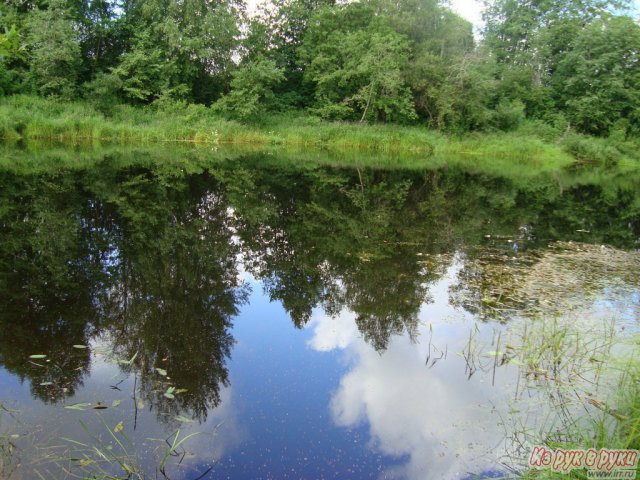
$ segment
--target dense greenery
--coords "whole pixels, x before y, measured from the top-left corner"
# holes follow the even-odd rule
[[[438,0],[367,0],[345,3],[328,0],[274,0],[249,13],[243,0],[7,0],[0,5],[0,95],[28,94],[67,100],[83,98],[108,117],[122,104],[164,109],[174,105],[202,104],[210,116],[253,122],[268,119],[275,112],[298,110],[330,120],[416,124],[446,131],[505,130],[517,128],[524,119],[539,121],[556,129],[626,140],[640,133],[640,58],[640,27],[629,15],[627,0],[552,0],[529,2],[522,0],[491,0],[485,8],[485,27],[480,38],[474,38],[471,25]]]

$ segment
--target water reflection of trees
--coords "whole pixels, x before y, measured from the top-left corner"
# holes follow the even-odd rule
[[[234,341],[228,330],[240,304],[246,299],[246,290],[239,281],[236,257],[240,249],[232,239],[233,221],[222,193],[209,183],[205,177],[189,179],[179,196],[172,190],[140,180],[147,193],[137,196],[131,180],[125,190],[115,193],[121,214],[120,233],[123,239],[118,245],[117,261],[110,267],[111,285],[100,298],[117,358],[136,358],[131,366],[122,368],[140,373],[140,393],[158,412],[161,418],[172,418],[186,411],[203,422],[206,418],[208,409],[217,406],[220,401],[220,387],[229,383],[226,363]],[[179,392],[171,399],[164,395],[171,385]],[[145,207],[153,204],[152,213]]]
[[[379,352],[386,348],[392,335],[415,332],[422,304],[429,300],[429,287],[442,277],[458,253],[462,270],[451,292],[452,303],[478,315],[494,319],[498,303],[509,302],[513,310],[530,301],[513,293],[523,275],[532,273],[543,260],[548,241],[576,238],[576,230],[588,230],[583,240],[608,242],[632,249],[639,234],[638,208],[628,190],[595,186],[558,187],[557,180],[544,177],[526,183],[452,168],[427,171],[391,171],[292,166],[270,163],[264,155],[228,162],[202,168],[186,162],[171,164],[111,158],[88,169],[36,175],[2,173],[0,252],[0,330],[0,361],[10,371],[31,382],[33,393],[49,402],[73,393],[89,369],[90,351],[72,348],[73,344],[86,344],[99,333],[113,342],[118,359],[136,358],[122,369],[139,373],[141,393],[160,414],[188,413],[201,420],[220,399],[220,387],[229,383],[225,364],[232,348],[231,323],[247,293],[238,279],[239,262],[260,281],[271,300],[281,302],[297,328],[307,324],[315,308],[322,307],[331,316],[350,309],[364,338]],[[29,361],[29,354],[48,354],[43,368]],[[185,391],[171,399],[163,395],[170,384]]]
[[[21,380],[30,379],[32,394],[46,402],[54,402],[74,393],[89,369],[90,357],[87,350],[73,349],[73,345],[85,345],[92,334],[91,324],[97,319],[92,297],[104,278],[90,244],[96,241],[93,235],[83,229],[78,220],[83,217],[86,205],[75,189],[74,179],[63,175],[48,175],[40,178],[15,176],[4,173],[0,177],[1,190],[0,197],[0,297],[0,361],[7,370],[18,375]],[[47,355],[46,359],[28,359],[30,355]]]
[[[272,300],[280,300],[299,328],[308,321],[314,308],[322,306],[328,314],[335,315],[347,308],[356,314],[356,323],[366,339],[378,350],[385,350],[391,335],[415,332],[422,303],[429,300],[429,286],[446,271],[447,256],[433,256],[429,254],[449,251],[458,241],[458,233],[449,227],[459,212],[439,209],[444,195],[439,185],[439,172],[428,173],[314,169],[289,171],[264,169],[258,172],[260,189],[254,189],[252,198],[244,198],[239,208],[242,217],[256,219],[245,224],[240,234],[253,259],[253,273],[264,281],[265,289]],[[255,205],[262,205],[262,216],[242,215],[244,207],[255,212]]]
[[[90,173],[67,172],[53,177],[32,178],[7,175],[3,183],[2,239],[0,286],[3,308],[0,314],[0,360],[7,369],[30,381],[33,393],[45,401],[57,401],[73,394],[90,367],[90,350],[76,348],[72,345],[87,345],[97,333],[112,340],[116,356],[136,359],[122,369],[140,374],[140,392],[159,413],[189,414],[204,421],[207,409],[220,403],[220,386],[229,383],[225,364],[234,341],[228,331],[239,304],[246,299],[246,289],[239,283],[236,256],[239,250],[231,238],[233,230],[222,192],[217,191],[207,175],[188,175],[172,170],[166,172],[172,181],[146,168],[114,169],[102,164]],[[167,385],[175,385],[181,392],[171,399],[164,395]],[[29,359],[31,354],[46,354],[46,359]],[[158,374],[157,368],[167,372],[168,378]]]
[[[318,168],[296,169],[262,167],[251,170],[251,164],[241,176],[250,179],[251,189],[241,188],[242,198],[233,202],[244,221],[241,236],[251,253],[253,273],[264,282],[265,290],[272,300],[281,301],[297,327],[306,324],[314,308],[321,306],[331,316],[347,308],[356,314],[358,329],[377,350],[385,350],[391,335],[414,332],[421,304],[429,300],[429,287],[445,273],[457,253],[461,269],[451,292],[451,303],[481,317],[505,320],[514,312],[536,305],[545,309],[544,291],[523,296],[520,281],[524,275],[531,281],[551,241],[575,238],[633,248],[640,233],[639,207],[633,203],[633,192],[626,187],[607,184],[565,186],[559,188],[559,179],[545,176],[523,182],[451,168],[424,172],[329,169]],[[593,283],[584,282],[578,287],[591,296],[598,290]],[[591,278],[607,276],[604,268],[592,273]]]

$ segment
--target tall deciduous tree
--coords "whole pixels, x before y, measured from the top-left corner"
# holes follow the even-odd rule
[[[114,71],[123,82],[125,96],[137,101],[149,101],[162,97],[180,98],[203,103],[209,103],[221,94],[233,63],[233,56],[239,45],[239,23],[242,4],[225,0],[214,2],[203,0],[136,0],[128,5],[128,22],[135,31],[131,44],[122,57],[121,65]]]
[[[63,98],[72,98],[76,91],[78,78],[81,62],[81,52],[73,22],[63,0],[51,0],[47,10],[37,9],[29,14],[29,19],[27,23],[27,41],[30,48],[30,74],[39,93],[45,96],[57,96]]]
[[[273,88],[284,80],[283,70],[278,68],[274,61],[262,58],[251,61],[244,65],[233,74],[233,79],[231,83],[231,92],[219,100],[215,105],[216,109],[232,117],[246,120],[255,117],[260,113],[274,108],[275,99]]]
[[[301,56],[301,48],[313,15],[321,9],[335,4],[335,0],[274,0],[262,6],[258,20],[253,22],[250,38],[254,41],[261,37],[260,47],[266,46],[267,50],[259,53],[275,61],[277,67],[283,69],[285,79],[276,88],[276,92],[283,106],[305,107],[311,104],[313,100],[313,92],[304,81],[304,69],[305,63]]]
[[[81,80],[90,81],[93,77],[118,63],[120,55],[125,47],[123,38],[125,33],[122,28],[122,18],[118,13],[120,7],[118,0],[67,0],[69,4],[69,9],[74,19],[82,52],[83,66],[82,64]]]
[[[405,120],[416,117],[411,98],[411,94],[405,83],[402,72],[408,61],[409,45],[406,37],[393,31],[384,20],[375,16],[373,9],[368,5],[355,3],[324,8],[313,17],[303,45],[302,58],[308,65],[305,74],[306,80],[315,86],[315,110],[326,118],[396,120]]]
[[[582,131],[594,134],[607,134],[616,123],[626,122],[628,133],[633,129],[637,134],[640,130],[640,26],[629,17],[615,17],[598,20],[583,30],[574,43],[573,47],[560,64],[554,76],[554,82],[557,86],[560,105],[566,109],[568,118]]]

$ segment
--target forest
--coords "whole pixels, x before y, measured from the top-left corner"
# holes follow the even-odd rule
[[[636,140],[640,132],[640,31],[630,0],[491,0],[485,3],[483,31],[474,34],[473,25],[454,12],[445,2],[436,0],[364,0],[344,3],[331,0],[274,0],[251,8],[242,0],[4,0],[0,6],[0,97],[42,97],[55,102],[81,102],[108,118],[120,108],[165,112],[197,105],[199,113],[247,124],[264,124],[280,115],[320,119],[335,122],[409,125],[456,134],[515,130],[528,121],[530,131],[580,134],[603,137],[621,144]],[[5,124],[11,111],[1,116]]]

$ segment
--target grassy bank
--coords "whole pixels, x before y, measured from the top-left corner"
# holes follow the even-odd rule
[[[107,117],[87,103],[64,103],[27,96],[14,96],[0,100],[0,137],[7,143],[23,141],[54,141],[72,145],[85,144],[102,144],[141,145],[166,142],[189,143],[202,146],[223,145],[263,147],[280,146],[302,150],[329,150],[337,152],[359,151],[392,154],[408,154],[423,158],[460,156],[475,159],[503,160],[556,167],[569,164],[576,159],[587,160],[625,156],[620,152],[594,158],[600,149],[582,144],[572,150],[559,143],[535,134],[538,129],[535,125],[521,131],[473,134],[457,137],[448,136],[422,127],[410,126],[332,123],[300,114],[274,116],[251,125],[245,125],[216,116],[209,108],[197,105],[173,105],[162,107],[136,108],[128,106],[116,106]]]

